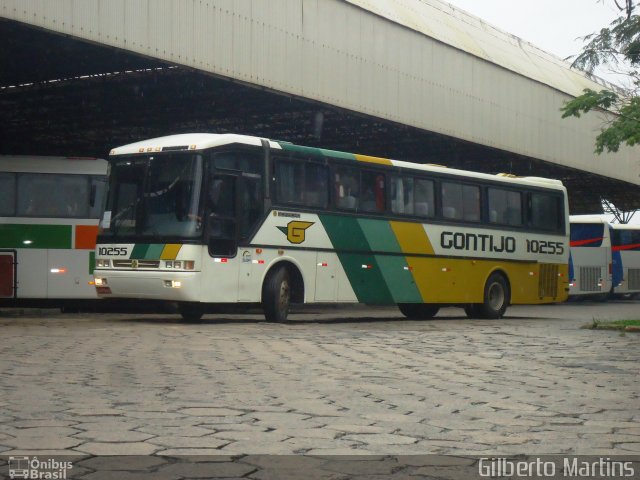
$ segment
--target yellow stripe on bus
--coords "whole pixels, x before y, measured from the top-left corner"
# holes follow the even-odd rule
[[[379,164],[391,166],[392,164],[391,160],[383,158],[370,156],[365,155],[355,154],[355,158],[359,161]]]
[[[485,283],[491,273],[497,270],[504,272],[510,282],[511,302],[515,304],[534,304],[549,302],[549,298],[539,298],[540,263],[534,262],[511,262],[507,261],[443,257],[423,257],[414,255],[435,255],[433,247],[422,224],[416,223],[391,221],[390,224],[410,269],[423,301],[430,303],[482,303]],[[558,271],[558,280],[557,301],[564,301],[566,294],[568,266],[560,264]]]
[[[160,259],[165,260],[175,260],[181,248],[182,244],[166,244],[164,247],[160,257]]]
[[[400,246],[402,252],[406,254],[434,254],[434,250],[422,224],[418,223],[391,221],[390,224]]]

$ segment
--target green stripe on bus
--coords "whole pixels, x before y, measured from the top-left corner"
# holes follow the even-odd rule
[[[89,274],[93,274],[93,273],[95,269],[95,251],[90,251],[89,254]]]
[[[164,244],[151,244],[148,249],[146,253],[145,259],[160,259],[163,250],[165,246]]]
[[[414,279],[412,271],[410,270],[404,257],[384,255],[377,255],[375,257],[393,299],[393,303],[422,303],[422,298]]]
[[[20,248],[43,249],[72,249],[72,226],[67,225],[5,224],[0,226],[0,248]]]
[[[135,244],[135,245],[130,255],[130,259],[145,259],[150,246],[149,244]]]
[[[416,285],[412,273],[409,269],[404,257],[381,255],[376,255],[375,259],[379,266],[383,277],[394,303],[422,302],[422,298]],[[377,252],[402,253],[402,249],[390,224],[387,220],[365,219],[360,218],[358,222],[372,251]]]
[[[402,253],[401,248],[391,227],[388,221],[384,220],[364,219],[359,219],[358,222],[363,233],[372,251],[381,252]]]
[[[395,303],[375,256],[366,254],[338,253],[338,257],[344,269],[359,302],[367,304],[387,305]]]
[[[284,143],[279,143],[279,144],[283,150],[295,152],[309,155],[318,156],[322,156],[352,160],[356,160],[355,154],[344,152],[331,150],[312,147],[308,147],[291,144],[282,142]]]
[[[380,267],[374,255],[362,253],[348,253],[351,251],[370,252],[371,248],[357,219],[353,217],[329,215],[320,215],[319,217],[337,253],[342,266],[349,280],[359,302],[369,304],[390,304],[395,303],[387,285]]]

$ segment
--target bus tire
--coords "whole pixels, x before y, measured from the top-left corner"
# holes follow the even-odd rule
[[[408,303],[402,303],[397,305],[401,313],[406,317],[410,319],[422,320],[431,319],[437,314],[439,310],[439,306],[434,304]]]
[[[499,273],[494,273],[489,276],[484,289],[483,303],[477,305],[477,310],[476,314],[481,318],[490,319],[497,319],[503,317],[510,300],[510,295],[507,281],[503,275]]]
[[[285,266],[279,266],[270,272],[264,282],[262,293],[262,304],[267,321],[281,323],[286,321],[289,312],[291,301],[291,291],[290,276],[288,270]]]
[[[472,319],[475,318],[479,318],[481,314],[480,315],[479,308],[480,304],[469,304],[464,307],[464,310],[467,317]]]
[[[184,321],[190,323],[195,323],[200,321],[204,313],[204,306],[202,303],[194,302],[183,302],[178,305],[178,310]]]

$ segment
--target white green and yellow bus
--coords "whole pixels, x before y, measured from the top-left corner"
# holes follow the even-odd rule
[[[612,245],[614,292],[615,295],[627,296],[632,295],[636,297],[640,294],[640,225],[622,224],[611,224]]]
[[[565,301],[568,291],[569,230],[567,192],[559,180],[483,174],[341,152],[234,134],[184,134],[147,140],[113,149],[109,158],[111,170],[109,196],[97,244],[95,280],[98,295],[107,298],[136,298],[178,302],[184,319],[196,320],[213,304],[261,304],[268,320],[285,321],[291,303],[357,302],[375,305],[396,305],[410,318],[432,318],[441,306],[460,305],[471,317],[500,318],[509,304],[533,304]]]
[[[18,156],[0,156],[0,306],[14,306],[42,304],[66,306],[77,300],[97,300],[93,279],[93,271],[98,223],[104,207],[108,164],[105,160],[89,158]]]
[[[569,295],[573,298],[591,298],[596,300],[605,301],[609,298],[612,292],[613,280],[612,247],[610,225],[608,221],[599,216],[589,215],[571,215],[570,220],[570,255],[569,268],[570,288]]]

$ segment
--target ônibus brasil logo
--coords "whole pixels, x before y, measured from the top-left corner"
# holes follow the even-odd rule
[[[10,456],[8,460],[9,476],[12,479],[67,479],[67,471],[73,468],[71,461],[60,461],[52,458],[48,458],[44,460],[40,460],[36,457],[31,458],[27,456]]]

